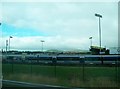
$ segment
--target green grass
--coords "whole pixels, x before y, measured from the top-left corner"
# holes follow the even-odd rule
[[[3,64],[3,73],[4,79],[16,80],[21,81],[37,83],[48,84],[56,85],[60,85],[70,87],[116,87],[118,85],[116,81],[118,78],[117,76],[116,78],[116,73],[119,71],[116,72],[116,67],[84,67],[84,74],[83,71],[83,67],[62,66],[56,66],[56,74],[55,71],[55,66],[48,66],[34,65],[30,66],[32,65],[23,64],[14,64],[13,67],[13,72],[12,69],[12,64]],[[120,74],[118,74],[118,75],[120,79]],[[31,67],[32,69],[32,71],[31,72]],[[120,68],[117,69],[118,70],[120,69]],[[119,83],[120,85],[120,82],[118,82]]]

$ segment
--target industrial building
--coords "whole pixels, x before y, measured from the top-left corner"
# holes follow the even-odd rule
[[[106,54],[106,55],[110,54],[110,50],[105,48],[102,48],[101,46],[101,48],[97,46],[91,46],[90,48],[91,54],[99,55],[100,54]]]

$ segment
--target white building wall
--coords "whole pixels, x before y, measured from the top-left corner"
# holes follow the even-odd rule
[[[110,50],[110,54],[118,54],[118,47],[113,47],[109,48]]]

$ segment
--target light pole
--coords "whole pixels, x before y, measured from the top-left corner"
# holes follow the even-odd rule
[[[90,41],[90,47],[92,47],[92,37],[89,37]]]
[[[8,40],[6,40],[6,53],[7,55],[7,50],[8,44]]]
[[[1,48],[1,52],[3,52],[2,46]],[[2,32],[0,35],[1,36],[2,36]],[[1,26],[1,21],[0,24]]]
[[[14,38],[11,36],[9,36],[9,52],[10,50],[10,38]]]
[[[42,53],[43,51],[43,42],[46,42],[43,40],[41,40],[42,46]]]
[[[95,16],[99,18],[99,39],[100,43],[99,41],[100,46],[100,50],[99,54],[101,54],[101,27],[100,18],[102,18],[102,15],[98,14],[95,14]]]

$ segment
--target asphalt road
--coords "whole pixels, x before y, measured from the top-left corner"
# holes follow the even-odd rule
[[[33,89],[37,88],[38,89],[84,89],[82,88],[69,88],[61,86],[57,86],[42,84],[38,84],[32,83],[22,82],[16,81],[6,80],[2,80],[2,89],[7,88],[13,88],[11,89],[15,88],[14,89],[18,88],[23,89],[23,88],[27,89],[25,88],[29,89],[33,88]]]

